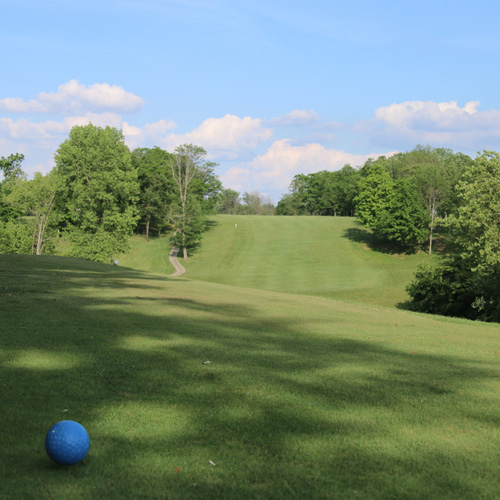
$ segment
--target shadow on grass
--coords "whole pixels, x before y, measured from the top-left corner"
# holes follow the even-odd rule
[[[379,237],[370,230],[359,227],[360,228],[349,228],[344,232],[343,236],[352,241],[363,244],[366,248],[377,252],[389,254],[414,254],[416,250],[406,249]]]
[[[372,499],[485,498],[499,486],[498,471],[476,447],[474,455],[453,446],[433,446],[440,433],[462,432],[466,420],[489,431],[493,450],[498,442],[498,409],[476,398],[471,389],[499,376],[492,366],[454,357],[413,354],[384,347],[381,343],[348,339],[337,333],[335,319],[331,320],[332,336],[304,330],[301,317],[284,316],[270,306],[265,315],[253,304],[233,299],[217,300],[195,295],[180,296],[174,279],[78,262],[77,267],[55,269],[50,259],[0,258],[3,279],[0,289],[0,310],[3,320],[0,326],[3,437],[0,464],[0,491],[5,497],[32,498],[359,498]],[[83,466],[61,467],[51,464],[43,451],[44,434],[55,421],[72,418],[84,424],[92,437],[91,451]],[[310,316],[306,320],[324,328],[326,318]]]

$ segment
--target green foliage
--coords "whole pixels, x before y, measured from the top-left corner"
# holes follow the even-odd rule
[[[0,171],[4,177],[0,183],[0,221],[4,221],[6,222],[22,215],[22,212],[18,210],[6,201],[6,198],[11,191],[13,186],[18,182],[26,178],[26,176],[21,168],[21,164],[24,159],[24,155],[18,153],[9,155],[7,158],[1,157],[0,160]]]
[[[456,216],[450,216],[446,223],[450,231],[453,244],[453,254],[434,268],[420,270],[407,288],[411,298],[410,307],[419,311],[459,316],[488,321],[500,321],[500,289],[498,285],[500,277],[500,212],[500,154],[491,152],[485,152],[465,168],[465,173],[457,188],[462,203]]]
[[[384,222],[385,214],[393,204],[394,188],[394,182],[385,168],[380,162],[375,162],[368,167],[365,167],[365,175],[360,183],[360,192],[356,199],[356,214],[359,221],[363,224],[375,230],[379,230],[384,228],[385,220]]]
[[[200,201],[193,195],[189,195],[187,201],[184,213],[179,205],[172,206],[172,213],[171,217],[173,221],[175,229],[171,237],[171,241],[175,245],[186,249],[196,247],[201,240],[205,227],[206,216],[203,211]]]
[[[406,180],[402,179],[395,182],[393,195],[389,198],[390,202],[385,211],[381,211],[376,227],[385,238],[405,250],[411,252],[416,251],[428,234],[427,227],[429,220],[425,210],[419,201],[416,191],[410,183]]]
[[[175,186],[173,181],[170,167],[171,155],[166,151],[158,147],[150,149],[146,148],[135,149],[132,153],[132,161],[138,173],[138,178],[140,189],[139,201],[138,203],[140,216],[139,225],[145,229],[147,241],[149,238],[149,233],[152,225],[159,231],[169,225],[168,217],[169,209],[173,199]]]
[[[55,173],[51,173],[44,176],[41,173],[37,172],[32,180],[20,180],[13,185],[9,194],[5,199],[13,208],[30,217],[30,222],[33,227],[32,232],[32,245],[31,252],[40,255],[47,246],[48,241],[47,235],[54,226],[55,220],[53,208],[55,204],[57,194],[60,193],[60,180]],[[53,242],[48,244],[53,247]]]
[[[223,189],[219,195],[219,199],[217,203],[217,213],[222,214],[226,214],[235,215],[238,211],[241,201],[239,196],[239,192],[231,189]]]
[[[170,219],[173,223],[174,235],[174,241],[183,248],[184,259],[187,260],[187,249],[192,247],[198,243],[203,226],[203,214],[215,208],[216,203],[219,198],[222,185],[214,173],[215,164],[205,159],[207,152],[201,147],[190,144],[184,144],[176,149],[170,160],[170,166],[175,187],[175,195],[171,208]]]
[[[334,215],[350,216],[354,215],[354,200],[358,192],[359,175],[357,171],[347,164],[339,171],[322,171],[306,175],[300,173],[294,177],[290,186],[290,194],[285,195],[278,203],[277,210],[278,215]]]
[[[68,138],[59,148],[55,157],[57,175],[61,178],[64,189],[63,199],[72,245],[70,255],[77,257],[103,261],[110,259],[114,251],[123,251],[127,246],[128,239],[136,225],[138,217],[137,203],[139,192],[137,172],[133,167],[130,153],[125,144],[122,132],[110,127],[102,128],[90,124],[86,126],[74,126]]]
[[[5,222],[0,220],[0,254],[27,254],[31,253],[32,247],[32,229],[28,219],[24,218],[18,218],[18,219]]]
[[[5,157],[0,157],[0,170],[3,175],[3,182],[15,182],[16,180],[24,178],[26,176],[22,170],[21,165],[24,159],[24,155],[19,153],[9,155],[6,159]]]

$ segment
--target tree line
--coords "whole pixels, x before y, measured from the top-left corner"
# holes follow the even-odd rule
[[[456,212],[459,202],[456,190],[457,183],[473,159],[460,153],[454,153],[449,149],[418,146],[414,150],[387,157],[382,156],[376,160],[370,159],[362,166],[357,168],[347,165],[335,172],[325,171],[304,175],[300,174],[295,176],[286,195],[277,204],[276,211],[277,215],[301,215],[356,216],[361,223],[372,229],[374,237],[382,238],[398,246],[404,251],[414,251],[426,245],[431,254],[437,219]]]
[[[125,143],[122,131],[111,127],[102,128],[90,124],[74,127],[54,154],[55,166],[46,176],[36,172],[32,180],[22,170],[23,155],[18,153],[0,159],[0,168],[3,178],[0,182],[0,253],[29,253],[38,255],[55,251],[56,243],[63,233],[70,245],[67,254],[74,257],[103,262],[108,262],[113,254],[125,252],[129,249],[129,239],[133,232],[143,234],[148,241],[151,236],[169,232],[173,244],[181,248],[186,260],[189,250],[198,244],[206,227],[206,215],[212,213],[274,215],[274,207],[269,199],[259,193],[239,193],[230,189],[224,189],[215,171],[217,164],[207,160],[207,152],[201,147],[190,144],[181,145],[171,153],[158,147],[129,150]]]

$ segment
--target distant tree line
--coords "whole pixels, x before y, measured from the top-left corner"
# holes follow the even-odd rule
[[[290,193],[283,196],[276,206],[276,215],[311,215],[334,216],[355,216],[355,199],[359,192],[360,172],[349,165],[345,165],[341,170],[333,172],[329,171],[321,171],[316,173],[296,175],[292,181],[289,189]]]
[[[216,205],[217,213],[221,214],[240,215],[275,215],[275,207],[269,197],[266,196],[256,191],[251,193],[245,192],[240,196],[240,193],[231,189],[223,189]]]

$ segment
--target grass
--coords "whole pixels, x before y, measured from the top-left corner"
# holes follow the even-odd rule
[[[2,452],[0,456],[0,498],[73,499],[109,498],[228,499],[335,498],[350,499],[499,499],[500,493],[499,325],[432,317],[386,308],[195,281],[58,257],[0,256],[0,369],[2,393]],[[63,419],[78,420],[88,429],[92,445],[84,465],[65,467],[51,463],[43,450],[44,435],[52,424]]]
[[[371,248],[371,234],[353,218],[309,217],[218,216],[213,219],[215,226],[205,234],[201,248],[195,253],[186,266],[187,272],[186,277],[199,280],[266,290],[310,295],[389,306],[408,300],[404,286],[411,280],[417,265],[430,259],[425,253],[410,255],[391,253]]]

